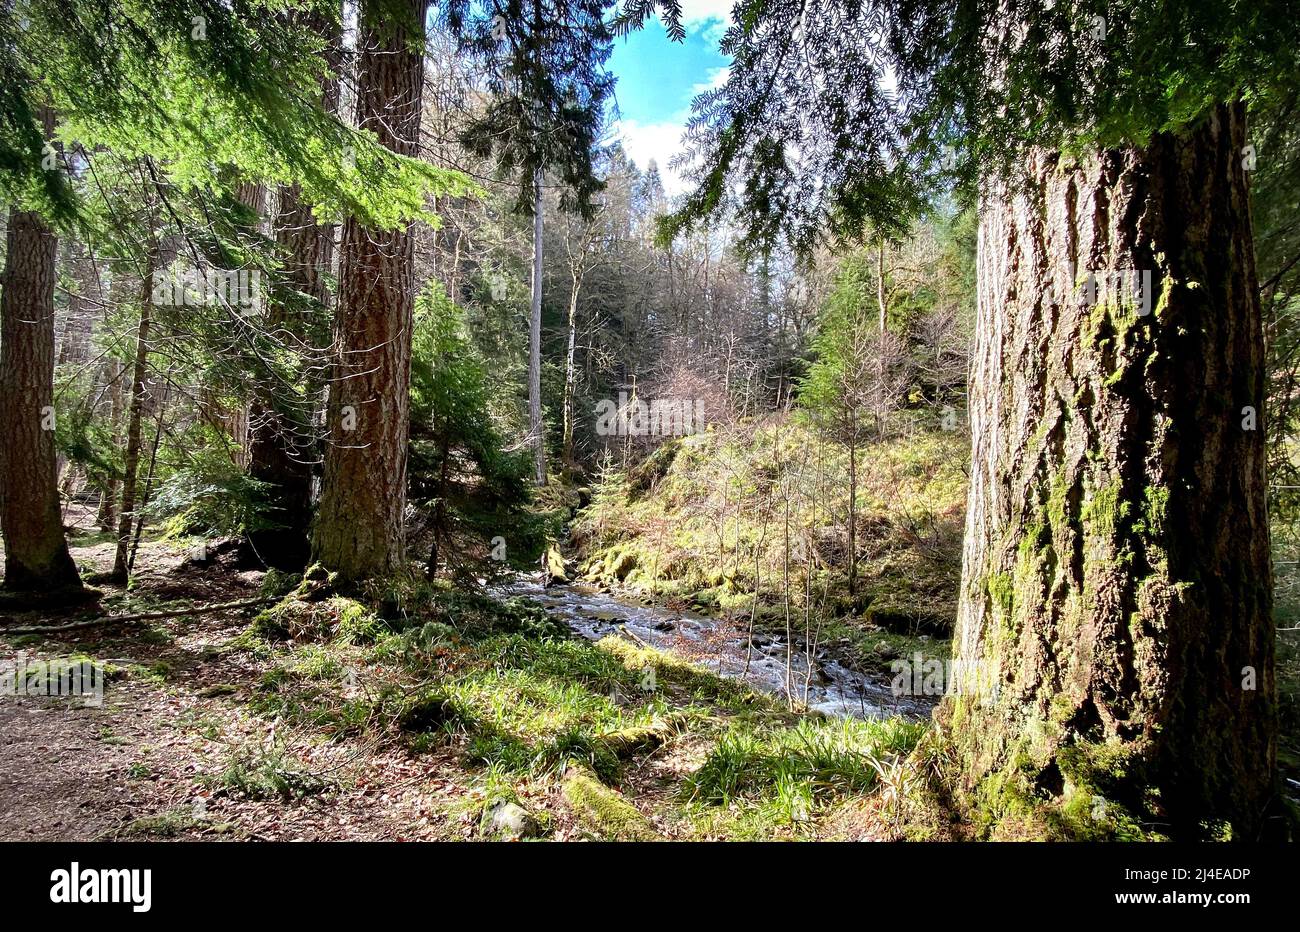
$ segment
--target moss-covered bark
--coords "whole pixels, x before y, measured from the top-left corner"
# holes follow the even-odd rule
[[[1276,748],[1271,589],[1262,432],[1243,428],[1243,408],[1260,409],[1263,392],[1263,347],[1242,149],[1245,144],[1244,108],[1222,106],[1200,127],[1181,138],[1160,135],[1146,147],[1097,152],[1076,162],[1046,151],[1032,154],[1028,189],[986,196],[979,239],[980,292],[971,404],[973,455],[955,657],[984,666],[978,682],[996,682],[997,693],[948,698],[939,713],[959,761],[959,794],[1005,833],[1022,820],[1070,834],[1122,834],[1137,821],[1156,832],[1189,837],[1226,822],[1246,837],[1258,834],[1272,792]],[[1147,297],[1116,285],[1145,269],[1153,273]],[[1089,272],[1104,284],[1089,295]]]

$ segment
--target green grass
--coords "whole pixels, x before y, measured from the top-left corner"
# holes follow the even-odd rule
[[[157,814],[138,818],[119,828],[106,833],[102,838],[172,838],[196,827],[199,823],[190,809],[183,807]]]
[[[702,766],[685,783],[691,799],[725,806],[738,798],[788,797],[795,793],[810,800],[839,794],[870,791],[880,778],[878,764],[883,758],[905,756],[913,749],[928,725],[904,720],[862,721],[847,719],[809,719],[789,728],[759,731],[750,726],[734,727],[721,737]]]
[[[570,810],[591,838],[657,837],[650,814],[692,835],[711,820],[725,826],[725,837],[780,837],[784,825],[814,826],[819,812],[835,799],[872,792],[877,782],[873,760],[906,754],[924,726],[900,721],[881,723],[801,720],[771,698],[664,653],[611,637],[594,644],[575,636],[532,604],[441,591],[425,597],[420,616],[409,611],[366,644],[341,636],[310,643],[267,643],[247,633],[231,649],[248,651],[268,666],[247,700],[254,713],[315,732],[328,740],[350,736],[398,744],[414,754],[438,753],[438,761],[455,760],[456,780],[477,788],[449,807],[475,818],[496,799],[543,798]],[[295,782],[301,769],[270,752],[242,753],[214,778],[217,785],[244,796],[289,798],[320,789]],[[647,799],[620,792],[633,764],[681,745],[704,747],[704,759]],[[718,810],[737,800],[744,806],[719,822]],[[539,825],[555,826],[554,813],[535,812]]]
[[[269,748],[244,748],[234,754],[223,771],[215,778],[208,781],[211,787],[248,799],[259,800],[277,798],[287,800],[299,799],[324,792],[336,784],[332,779],[311,772],[289,757],[282,747],[276,746]]]

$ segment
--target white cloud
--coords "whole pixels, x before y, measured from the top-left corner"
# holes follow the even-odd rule
[[[684,192],[685,185],[678,172],[669,166],[670,161],[682,149],[681,140],[684,129],[684,115],[681,120],[643,124],[627,118],[620,121],[620,138],[625,151],[641,170],[645,170],[652,159],[657,163],[666,193],[671,197]]]
[[[709,71],[709,80],[695,84],[692,88],[692,94],[696,95],[709,90],[715,90],[721,88],[725,83],[729,75],[729,66],[720,66]]]
[[[734,0],[682,0],[682,24],[688,33],[699,33],[707,40],[714,43],[720,41],[731,21],[731,10]]]
[[[627,155],[644,171],[652,158],[656,162],[668,196],[673,197],[686,191],[686,184],[678,171],[670,167],[671,160],[683,150],[682,139],[690,109],[688,104],[670,119],[653,123],[642,123],[625,117],[619,122],[620,138]],[[689,33],[701,33],[708,41],[716,43],[730,23],[733,0],[682,0],[682,23]],[[707,80],[695,84],[691,90],[692,97],[707,90],[716,90],[725,83],[729,72],[727,65],[709,69]]]

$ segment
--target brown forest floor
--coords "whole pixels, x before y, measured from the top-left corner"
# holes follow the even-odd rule
[[[17,647],[4,643],[0,658],[12,661],[21,650],[34,657],[83,653],[132,671],[110,681],[103,704],[94,708],[74,699],[5,697],[0,705],[0,840],[59,840],[130,837],[266,839],[413,839],[461,836],[461,825],[449,824],[432,803],[454,792],[427,755],[416,760],[400,749],[387,751],[346,740],[324,743],[250,714],[241,700],[263,672],[248,654],[218,650],[248,626],[247,613],[225,612],[156,621],[149,628],[104,625]],[[169,601],[223,602],[256,596],[262,573],[196,567],[178,547],[143,542],[130,602]],[[214,789],[213,781],[242,750],[275,741],[297,765],[330,778],[331,791],[297,800],[248,800]],[[111,568],[112,544],[73,548],[78,563],[102,571]],[[27,615],[14,618],[24,624],[57,623],[63,619]]]

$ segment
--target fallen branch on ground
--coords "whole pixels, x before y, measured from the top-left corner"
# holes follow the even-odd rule
[[[152,611],[126,615],[102,616],[61,625],[47,626],[0,627],[0,634],[9,635],[55,633],[103,624],[133,622],[194,615],[217,611],[250,607],[276,601],[276,597],[259,597],[259,598],[222,603],[194,606],[188,608]]]

